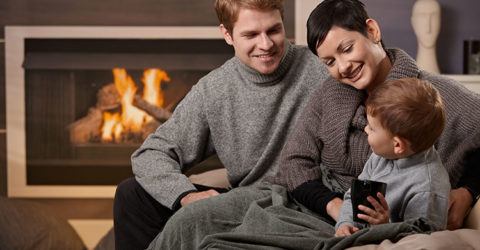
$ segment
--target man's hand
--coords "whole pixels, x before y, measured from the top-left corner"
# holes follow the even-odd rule
[[[353,226],[354,225],[348,224],[342,224],[337,230],[335,234],[336,237],[343,236],[348,236],[354,233],[359,230],[358,228]]]
[[[360,205],[358,206],[359,210],[363,211],[365,214],[358,214],[358,218],[359,218],[367,222],[372,225],[384,224],[389,222],[389,208],[385,198],[379,191],[376,196],[380,199],[380,204],[377,200],[370,196],[367,197],[367,199],[373,206],[375,210],[372,209],[366,206]]]
[[[343,200],[339,198],[335,198],[328,202],[326,207],[327,213],[331,217],[336,221],[337,221],[340,213],[341,207],[343,203]]]
[[[180,203],[182,207],[183,207],[193,202],[211,197],[219,195],[219,194],[216,190],[212,189],[209,190],[201,192],[193,192],[188,194],[180,200]]]
[[[456,189],[452,189],[449,195],[449,200],[448,219],[447,230],[454,230],[462,227],[465,218],[470,209],[473,198],[468,190],[462,187]]]

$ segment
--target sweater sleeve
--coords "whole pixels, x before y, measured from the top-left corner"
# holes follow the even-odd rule
[[[347,223],[355,226],[360,229],[365,227],[367,225],[364,223],[358,223],[353,220],[353,210],[351,196],[351,188],[345,193],[344,198],[340,212],[338,220],[334,228],[337,229],[343,224]],[[363,180],[371,180],[371,173],[373,170],[375,162],[378,162],[378,156],[374,153],[372,153],[369,159],[366,163],[364,168],[362,172],[358,177],[358,179]]]
[[[285,186],[290,191],[311,180],[321,179],[321,172],[320,168],[321,158],[321,153],[323,145],[319,135],[319,127],[321,123],[321,99],[320,91],[317,89],[310,97],[305,107],[296,122],[294,129],[290,134],[281,153],[279,168],[273,183]]]
[[[313,180],[305,182],[291,192],[292,196],[299,202],[305,206],[309,209],[317,213],[323,217],[330,220],[333,225],[334,221],[328,214],[326,210],[326,206],[332,199],[337,198],[343,199],[343,194],[339,192],[333,192],[324,185],[322,184],[321,180]]]
[[[441,230],[445,229],[447,224],[448,210],[448,197],[443,196],[438,194],[434,192],[421,192],[416,194],[408,200],[404,211],[403,218],[404,221],[410,219],[422,217],[428,219],[433,225],[436,230]]]
[[[466,155],[464,162],[464,172],[459,182],[458,187],[466,187],[472,195],[474,199],[480,194],[480,146]]]
[[[148,137],[138,150],[135,151],[132,156],[132,169],[136,179],[145,190],[164,206],[172,209],[180,196],[194,190],[196,190],[194,186],[183,173],[188,169],[214,153],[213,146],[210,139],[210,133],[208,123],[205,116],[204,103],[204,99],[198,83],[192,89],[177,107],[171,118],[163,124],[152,134]]]

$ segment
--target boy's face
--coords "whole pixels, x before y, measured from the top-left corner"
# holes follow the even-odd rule
[[[227,43],[233,46],[235,51],[235,55],[245,64],[250,67],[263,74],[269,74],[275,71],[278,67],[285,52],[285,33],[282,18],[279,10],[263,11],[252,9],[240,9],[238,18],[233,27],[232,35],[221,25],[222,32]]]
[[[394,148],[395,144],[394,137],[388,130],[384,129],[378,119],[367,114],[368,125],[364,129],[368,136],[368,142],[372,149],[374,153],[387,159],[394,159],[398,158],[395,153]]]

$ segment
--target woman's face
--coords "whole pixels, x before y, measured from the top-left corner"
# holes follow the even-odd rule
[[[344,29],[337,26],[333,26],[325,38],[322,44],[317,47],[317,53],[320,59],[327,67],[332,77],[343,83],[350,85],[357,89],[361,90],[366,89],[366,90],[373,89],[379,82],[383,82],[384,78],[389,71],[380,65],[386,57],[386,53],[379,42],[381,38],[376,21],[373,28],[367,21],[368,31],[368,37],[358,32]]]

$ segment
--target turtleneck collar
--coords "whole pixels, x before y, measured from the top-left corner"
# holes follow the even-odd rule
[[[435,154],[434,148],[433,146],[423,151],[412,155],[406,158],[396,159],[393,164],[399,168],[406,168],[414,166],[419,164],[423,162],[427,162],[431,159],[433,159]]]
[[[420,70],[416,64],[415,60],[403,51],[395,48],[390,48],[392,49],[387,49],[387,55],[392,63],[392,67],[390,71],[387,76],[386,80],[405,78],[416,78],[420,75]]]
[[[240,69],[240,74],[246,79],[256,84],[268,85],[277,83],[284,77],[294,60],[294,56],[295,52],[291,43],[287,41],[285,43],[285,53],[281,60],[281,61],[277,69],[273,72],[269,74],[262,74],[250,67],[241,62],[236,56],[235,59],[240,66],[241,70]]]

